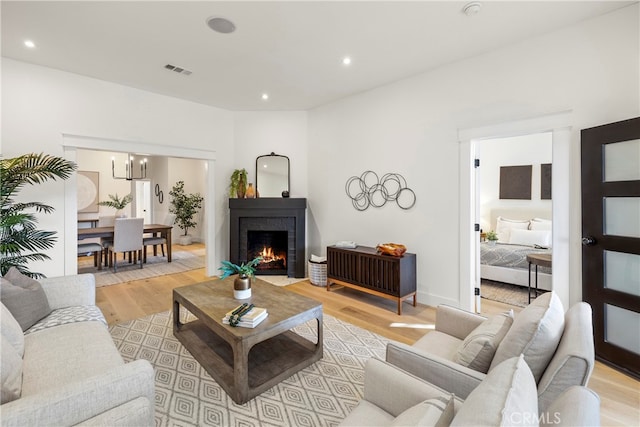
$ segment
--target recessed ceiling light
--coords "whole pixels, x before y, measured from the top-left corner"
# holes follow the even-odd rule
[[[263,93],[261,97],[262,99],[266,101],[267,100],[269,99],[269,95],[267,93]]]
[[[480,12],[482,5],[480,2],[476,1],[468,3],[463,7],[462,11],[465,15],[470,16],[478,14]]]
[[[343,65],[350,65],[352,61],[350,57],[346,56],[347,57],[344,57],[342,61]]]
[[[35,43],[31,40],[25,40],[24,43],[25,46],[32,49],[35,48]]]
[[[213,30],[219,33],[227,34],[235,31],[236,27],[232,22],[227,19],[220,17],[211,17],[207,19],[207,25]]]

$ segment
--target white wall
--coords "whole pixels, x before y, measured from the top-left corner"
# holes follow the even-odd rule
[[[216,164],[233,164],[233,112],[151,93],[103,81],[3,58],[2,67],[2,155],[7,158],[30,152],[42,152],[63,157],[63,134],[69,134],[148,143],[173,147],[182,147],[216,152]],[[41,229],[58,231],[59,241],[51,252],[52,261],[39,263],[34,269],[50,276],[65,274],[63,259],[66,250],[75,254],[75,242],[65,249],[63,239],[65,214],[76,216],[76,212],[64,212],[64,182],[57,181],[25,189],[21,194],[21,200],[39,200],[56,208],[54,214],[38,216]],[[224,222],[227,209],[224,195],[227,178],[224,168],[216,168],[215,234],[217,261],[228,253],[228,224]],[[165,189],[165,203],[168,203],[168,190]]]
[[[571,163],[562,166],[571,171],[570,254],[570,283],[573,301],[581,294],[580,212],[580,129],[640,115],[638,4],[596,19],[453,64],[312,110],[309,115],[309,162],[310,248],[314,253],[325,252],[325,246],[340,240],[353,240],[366,245],[389,241],[406,244],[409,251],[418,254],[418,300],[424,304],[459,303],[459,205],[458,130],[537,116],[551,112],[573,110]],[[353,208],[344,191],[345,181],[352,175],[358,175],[365,170],[373,170],[379,174],[393,171],[403,174],[418,196],[414,209],[403,211],[392,205],[360,212]]]
[[[255,184],[256,157],[274,152],[290,158],[290,197],[302,198],[307,197],[308,190],[307,185],[308,175],[307,160],[307,113],[303,111],[296,111],[268,112],[236,112],[234,121],[235,137],[235,164],[228,172],[228,177],[236,169],[246,168],[248,175],[248,182]]]
[[[552,164],[552,142],[551,133],[539,133],[525,136],[483,140],[479,143],[480,159],[480,226],[484,232],[495,228],[495,224],[490,223],[492,209],[517,208],[527,208],[534,212],[548,211],[547,219],[551,219],[552,209],[552,200],[541,200],[541,164]],[[520,165],[532,165],[531,200],[512,200],[500,199],[499,195],[500,183],[500,166],[517,166]]]

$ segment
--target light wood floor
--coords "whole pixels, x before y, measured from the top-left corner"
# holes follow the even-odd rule
[[[324,312],[331,315],[391,339],[411,344],[433,328],[435,317],[434,308],[418,304],[415,308],[406,302],[403,308],[403,316],[398,316],[395,311],[396,303],[347,288],[342,288],[328,292],[322,287],[313,286],[306,280],[286,287],[286,289],[322,302]],[[181,273],[97,288],[97,303],[105,315],[109,324],[115,324],[152,314],[170,310],[172,306],[172,289],[207,280],[204,268]],[[601,416],[602,426],[640,426],[640,382],[633,379],[597,361],[588,386],[599,394],[601,401]],[[513,308],[517,313],[521,308],[482,299],[483,314],[497,313]],[[173,251],[203,248],[200,244],[187,247],[173,245]]]

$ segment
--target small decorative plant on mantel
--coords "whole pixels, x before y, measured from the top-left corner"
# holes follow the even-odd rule
[[[234,281],[234,298],[239,299],[245,299],[251,297],[251,281],[255,274],[256,268],[262,259],[260,256],[248,262],[240,265],[232,263],[229,261],[222,261],[222,265],[219,269],[223,273],[220,277],[220,279],[224,279],[232,275],[237,274],[238,276]]]
[[[229,196],[233,198],[244,198],[246,190],[247,182],[247,172],[245,168],[241,169],[235,169],[230,178],[230,185]]]
[[[109,194],[108,196],[110,200],[104,201],[99,202],[98,205],[110,207],[116,209],[115,215],[118,219],[126,216],[123,211],[126,207],[133,199],[131,193],[126,195],[120,198],[117,193],[115,195]]]
[[[185,233],[176,240],[183,245],[187,245],[192,243],[192,237],[188,234],[188,230],[195,227],[197,223],[194,219],[195,214],[201,209],[204,198],[198,193],[186,194],[184,190],[184,181],[178,181],[169,193],[171,197],[169,212],[177,215],[175,222]]]
[[[498,235],[497,234],[494,230],[491,230],[486,233],[486,238],[491,245],[495,245],[498,239]]]

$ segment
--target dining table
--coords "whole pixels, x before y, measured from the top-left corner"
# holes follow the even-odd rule
[[[161,224],[145,224],[143,231],[145,233],[151,233],[155,235],[159,235],[165,238],[167,242],[167,261],[171,262],[172,258],[171,239],[172,230],[173,226]],[[106,226],[104,227],[78,228],[78,240],[81,240],[89,238],[100,238],[104,237],[114,239],[114,226]]]

